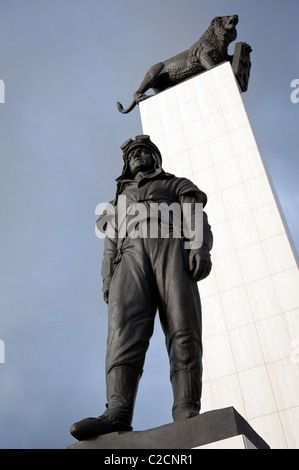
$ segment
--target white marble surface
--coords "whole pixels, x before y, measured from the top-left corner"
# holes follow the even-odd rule
[[[140,103],[143,132],[150,135],[162,152],[164,169],[192,180],[208,195],[207,211],[214,234],[213,269],[209,278],[199,283],[203,309],[204,364],[202,411],[229,406],[235,407],[272,448],[299,448],[299,275],[297,265],[276,199],[275,193],[262,160],[230,63],[226,63]],[[241,439],[233,441],[231,445],[241,445]]]

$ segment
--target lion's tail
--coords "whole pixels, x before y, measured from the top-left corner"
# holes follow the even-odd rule
[[[131,105],[126,109],[124,109],[121,103],[117,102],[117,107],[119,111],[123,114],[126,114],[133,110],[137,104],[135,100],[131,103]]]

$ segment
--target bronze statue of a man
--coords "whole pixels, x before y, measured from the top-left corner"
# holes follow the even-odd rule
[[[202,371],[201,308],[197,282],[209,275],[211,268],[210,251],[212,247],[213,238],[206,213],[202,211],[201,238],[191,237],[192,230],[181,230],[181,225],[170,219],[169,236],[164,236],[157,229],[152,237],[150,210],[155,203],[166,207],[175,203],[182,208],[189,204],[191,217],[187,224],[194,224],[195,208],[200,205],[206,206],[207,196],[188,179],[176,177],[162,169],[162,158],[159,150],[147,135],[142,135],[126,141],[122,146],[124,165],[122,174],[117,180],[116,196],[112,204],[115,214],[119,216],[121,199],[125,196],[127,216],[123,221],[135,223],[131,208],[142,203],[146,215],[138,219],[138,231],[143,224],[147,236],[133,236],[127,225],[125,232],[118,224],[119,217],[114,218],[115,236],[106,235],[102,271],[104,300],[108,303],[109,323],[106,359],[106,375],[107,409],[100,417],[84,419],[72,425],[71,434],[79,440],[116,431],[130,431],[138,384],[142,374],[145,357],[153,331],[155,315],[158,309],[170,363],[170,376],[174,399],[172,413],[174,421],[181,420],[197,415],[200,409]],[[102,215],[98,221],[98,226],[103,232],[106,218]]]

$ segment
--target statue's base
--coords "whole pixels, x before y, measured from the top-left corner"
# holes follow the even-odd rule
[[[197,448],[230,449],[269,449],[268,444],[257,434],[243,417],[232,407],[222,409],[214,410],[183,421],[179,421],[152,429],[144,431],[122,432],[116,432],[100,436],[69,446],[69,449],[193,449]]]

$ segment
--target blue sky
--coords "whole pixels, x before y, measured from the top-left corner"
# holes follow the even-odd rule
[[[148,67],[190,47],[201,36],[214,16],[238,13],[238,40],[250,43],[253,49],[250,84],[244,100],[260,148],[271,175],[297,250],[299,246],[298,139],[299,104],[290,102],[291,81],[299,76],[298,22],[299,4],[297,0],[251,0],[118,0],[0,0],[0,77],[5,83],[5,104],[0,104],[0,160],[1,262],[0,338],[5,344],[5,364],[0,364],[0,448],[65,448],[74,441],[68,431],[72,422],[87,416],[96,416],[104,412],[105,396],[104,364],[107,328],[107,308],[102,299],[100,273],[103,244],[94,234],[95,208],[98,203],[111,200],[115,190],[114,179],[120,174],[122,166],[120,146],[126,139],[142,132],[138,108],[125,117],[116,110],[116,100],[128,106]],[[142,430],[171,422],[172,399],[167,360],[162,334],[157,324],[148,354],[136,404],[134,430]]]

